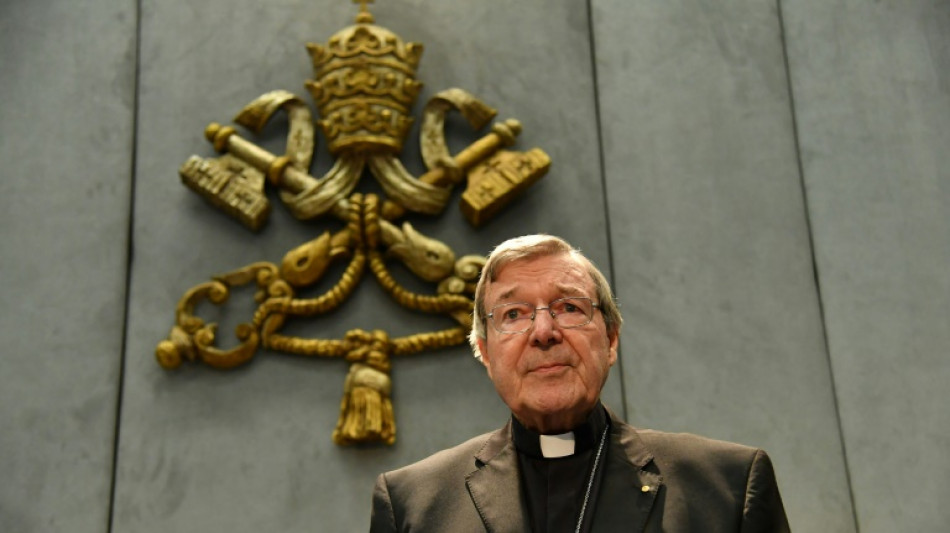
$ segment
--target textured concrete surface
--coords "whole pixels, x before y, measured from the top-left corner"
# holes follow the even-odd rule
[[[134,2],[18,2],[0,5],[0,178],[0,341],[3,345],[0,372],[0,531],[31,532],[61,531],[100,532],[107,528],[125,301],[133,123],[135,18]]]
[[[594,5],[598,75],[613,256],[619,296],[627,321],[622,341],[629,419],[636,425],[697,433],[765,448],[772,456],[793,530],[853,532],[853,521],[813,271],[807,221],[799,175],[779,16],[774,3],[735,1],[713,4],[595,1]]]
[[[887,2],[810,1],[783,3],[805,181],[815,237],[815,252],[823,298],[829,345],[858,520],[861,532],[942,531],[950,520],[950,509],[936,503],[950,497],[946,452],[950,439],[950,415],[945,408],[950,371],[948,318],[950,311],[950,157],[950,3],[938,1]],[[895,496],[895,482],[925,497]]]
[[[948,374],[946,318],[950,305],[947,151],[950,103],[950,7],[941,0],[867,3],[854,0],[779,2],[463,1],[381,0],[371,7],[379,24],[426,46],[418,76],[426,85],[417,107],[438,90],[461,86],[525,125],[518,148],[543,147],[555,163],[544,181],[479,231],[467,226],[453,201],[441,217],[411,217],[416,228],[463,253],[484,253],[506,237],[540,231],[561,235],[581,247],[615,279],[627,323],[605,401],[637,425],[704,434],[765,447],[773,457],[795,531],[938,531],[950,516],[934,502],[950,497],[945,456],[950,420],[941,408]],[[224,372],[197,365],[166,373],[153,360],[154,345],[167,335],[181,293],[214,275],[258,261],[278,261],[287,250],[340,223],[294,221],[273,193],[271,222],[258,234],[250,233],[181,185],[176,170],[190,154],[214,155],[201,132],[210,121],[225,122],[262,92],[285,88],[309,100],[302,82],[312,75],[304,41],[321,42],[352,21],[358,7],[350,2],[250,1],[74,3],[13,0],[0,5],[0,203],[0,343],[0,464],[6,476],[0,495],[0,531],[364,531],[368,523],[371,485],[376,475],[500,425],[507,413],[480,367],[462,347],[397,359],[392,372],[398,439],[394,447],[336,447],[331,440],[348,365],[261,351],[245,368]],[[351,328],[383,328],[395,335],[445,327],[446,321],[402,312],[369,278],[336,314],[287,326],[301,336],[338,337]],[[219,321],[223,347],[254,307],[244,290],[222,311],[202,307],[201,316]],[[278,119],[255,141],[281,152],[285,121]],[[422,172],[414,130],[401,158],[415,175]],[[451,143],[457,150],[479,134],[454,120]],[[331,165],[321,138],[313,174],[322,175]]]

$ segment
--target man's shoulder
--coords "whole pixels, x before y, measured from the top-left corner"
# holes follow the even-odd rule
[[[743,444],[716,439],[690,433],[678,433],[628,427],[642,443],[658,466],[680,470],[716,468],[729,470],[746,471],[757,458],[763,458],[767,461],[767,456],[763,450]]]
[[[495,430],[472,438],[451,448],[444,449],[416,462],[384,474],[389,482],[400,481],[410,481],[418,477],[429,478],[429,479],[452,473],[461,472],[463,476],[476,469],[475,456],[485,445],[488,440],[503,430]]]
[[[635,428],[637,435],[650,447],[656,447],[673,451],[680,450],[685,452],[714,453],[754,453],[756,448],[739,443],[716,439],[691,433],[679,432],[669,432],[651,429],[645,429]]]
[[[407,531],[419,528],[428,531],[470,530],[474,527],[479,527],[483,524],[467,488],[467,477],[479,468],[477,456],[482,455],[506,437],[507,432],[503,429],[474,437],[460,444],[438,452],[407,466],[381,474],[378,478],[374,490],[374,503],[373,518],[374,524],[379,523],[379,530]]]
[[[620,440],[628,461],[639,468],[640,472],[664,487],[663,494],[665,505],[662,512],[664,524],[679,524],[670,526],[675,530],[685,528],[688,523],[720,524],[726,530],[751,529],[758,531],[789,531],[771,462],[763,449],[688,433],[676,433],[639,429],[623,424]],[[630,470],[620,468],[626,474]]]

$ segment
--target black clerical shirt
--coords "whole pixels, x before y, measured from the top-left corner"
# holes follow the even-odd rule
[[[585,422],[573,429],[574,449],[572,454],[554,458],[546,457],[541,444],[542,436],[522,425],[516,418],[512,416],[512,438],[518,452],[519,466],[531,526],[533,533],[548,533],[575,532],[586,494],[588,498],[581,531],[590,531],[600,481],[606,456],[608,439],[604,439],[597,470],[591,483],[591,472],[609,421],[604,407],[599,402]],[[590,482],[590,493],[586,493]]]

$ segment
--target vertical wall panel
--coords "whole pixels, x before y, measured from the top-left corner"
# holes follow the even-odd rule
[[[393,393],[398,433],[395,446],[337,447],[331,442],[348,365],[340,360],[313,360],[263,351],[247,367],[224,373],[193,364],[172,373],[159,368],[152,354],[171,326],[177,299],[188,288],[216,274],[260,260],[279,262],[285,251],[341,224],[331,219],[304,224],[293,220],[273,193],[271,221],[260,234],[252,234],[202,201],[179,183],[177,168],[190,154],[215,155],[201,133],[209,121],[227,122],[240,108],[265,91],[284,88],[310,101],[302,83],[313,74],[304,41],[325,43],[333,33],[352,23],[358,7],[350,2],[208,0],[202,3],[143,1],[140,119],[136,189],[135,256],[115,513],[115,532],[182,531],[366,531],[374,476],[504,424],[508,414],[483,371],[465,346],[393,360]],[[458,254],[485,253],[502,239],[539,230],[560,234],[584,247],[602,266],[609,262],[600,175],[586,5],[575,0],[508,2],[446,2],[386,0],[370,6],[378,24],[426,47],[418,75],[426,85],[416,110],[437,91],[458,85],[499,109],[499,119],[518,117],[525,126],[517,148],[543,147],[555,162],[546,178],[482,229],[469,228],[456,207],[458,192],[440,218],[413,217],[414,227],[449,244]],[[299,335],[339,339],[349,328],[383,328],[393,336],[448,327],[452,322],[401,311],[367,275],[353,298],[332,315],[294,324]],[[228,347],[233,325],[249,318],[250,304],[223,318],[219,334]],[[279,119],[261,141],[275,151],[283,151],[284,128]],[[417,176],[421,171],[415,130],[402,158]],[[460,147],[475,137],[461,121],[454,121],[455,140]],[[313,174],[321,175],[330,165],[323,138]],[[607,402],[621,408],[617,374],[607,393]]]
[[[0,177],[0,397],[0,532],[102,532],[107,528],[125,298],[134,89],[135,13],[133,1],[47,2],[9,1],[0,6]]]
[[[593,1],[600,104],[615,275],[626,322],[621,344],[629,418],[634,424],[668,430],[693,432],[763,447],[772,455],[792,528],[798,531],[846,532],[854,529],[812,261],[783,55],[781,25],[776,3],[759,1],[699,2],[688,1],[642,2]]]
[[[866,2],[841,0],[784,2],[791,75],[801,141],[801,151],[830,348],[859,526],[862,532],[943,531],[950,520],[948,507],[938,503],[950,497],[946,450],[950,444],[950,416],[946,408],[946,385],[950,380],[950,268],[950,7],[946,1]]]

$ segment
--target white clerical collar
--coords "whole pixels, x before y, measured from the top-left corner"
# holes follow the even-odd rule
[[[542,454],[544,458],[559,458],[573,455],[575,451],[575,436],[573,431],[556,435],[539,435],[539,442]]]

